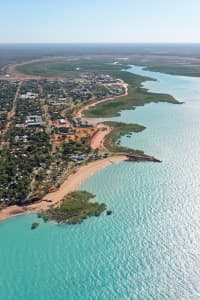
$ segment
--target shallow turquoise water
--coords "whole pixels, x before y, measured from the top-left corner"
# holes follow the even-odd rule
[[[109,167],[99,172],[84,183],[81,188],[94,192],[99,200],[106,202],[109,208],[113,210],[113,214],[109,217],[104,215],[98,218],[92,218],[80,225],[72,226],[59,226],[53,223],[41,224],[35,231],[31,231],[30,226],[37,216],[31,215],[18,217],[8,221],[0,223],[0,300],[32,300],[109,299],[158,300],[162,299],[177,300],[192,300],[200,299],[200,167],[199,159],[200,155],[200,79],[174,76],[144,71],[138,67],[134,67],[131,71],[159,79],[159,82],[147,82],[144,86],[154,91],[167,92],[172,94],[186,103],[182,105],[160,104],[150,104],[132,111],[124,111],[118,119],[126,122],[139,123],[144,125],[148,128],[140,134],[135,134],[130,138],[123,137],[122,144],[141,149],[163,160],[163,164],[143,163],[120,163]]]

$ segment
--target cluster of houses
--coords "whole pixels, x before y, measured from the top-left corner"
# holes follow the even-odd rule
[[[70,120],[74,127],[84,127],[88,128],[93,126],[87,122],[89,121],[84,121],[79,118],[72,117],[71,120]]]
[[[116,83],[114,82],[118,81],[111,76],[107,74],[103,74],[91,73],[83,73],[82,75],[81,73],[81,78],[88,80],[94,83],[101,83],[105,84],[112,83]]]
[[[68,126],[56,126],[55,129],[56,133],[62,135],[63,135],[70,134],[68,135],[74,134],[75,131],[70,127]]]
[[[28,92],[25,94],[20,95],[20,99],[27,100],[36,100],[34,99],[38,98],[39,94],[38,96],[38,93]]]
[[[70,95],[74,100],[79,99],[81,99],[83,101],[87,101],[92,98],[92,94],[91,91],[90,91],[85,87],[87,86],[82,85],[84,86],[79,86],[74,89],[70,91]]]
[[[69,99],[66,97],[59,97],[61,98],[52,99],[49,103],[51,104],[49,105],[56,106],[62,106],[69,107],[70,105]]]
[[[107,87],[110,95],[116,96],[117,95],[121,95],[123,92],[123,88],[121,86],[117,85],[114,85]]]
[[[41,116],[37,115],[29,115],[31,116],[27,116],[26,119],[25,123],[27,127],[39,127],[43,126],[43,122]]]
[[[17,134],[17,137],[16,135],[14,139],[16,143],[19,142],[27,143],[28,141],[28,136],[27,135],[19,136]]]
[[[5,113],[7,114],[11,109],[13,104],[13,102],[17,89],[18,82],[16,81],[8,81],[0,80],[0,114]]]
[[[115,83],[116,81],[112,76],[105,74],[107,75],[103,74],[99,74],[101,75],[96,75],[95,79],[96,81],[97,82],[106,84],[107,83]]]

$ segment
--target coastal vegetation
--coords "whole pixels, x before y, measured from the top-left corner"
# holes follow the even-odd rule
[[[145,77],[138,75],[132,74],[126,71],[120,71],[118,72],[111,72],[113,76],[121,79],[126,82],[129,86],[128,91],[128,95],[119,97],[105,102],[100,103],[86,111],[85,112],[85,116],[90,117],[105,117],[109,118],[112,117],[119,116],[122,110],[128,110],[133,109],[138,106],[142,106],[148,103],[155,102],[153,103],[160,102],[166,102],[176,104],[180,103],[172,96],[167,94],[155,93],[150,92],[146,89],[142,87],[142,83],[148,80],[152,80],[151,78]]]
[[[194,77],[200,77],[200,65],[196,65],[188,64],[190,65],[176,64],[167,64],[161,63],[156,65],[156,64],[149,66],[145,67],[145,69],[147,69],[151,71],[160,72],[173,75],[178,75]]]
[[[105,146],[110,152],[115,153],[122,153],[139,154],[143,156],[144,152],[140,150],[136,150],[121,146],[120,143],[121,136],[133,134],[131,133],[137,133],[142,131],[146,128],[144,126],[137,124],[129,124],[118,122],[110,121],[106,121],[108,122],[104,122],[104,124],[110,126],[113,130],[106,136],[104,144]]]
[[[144,66],[144,70],[147,70],[155,72],[159,72],[173,75],[177,75],[193,77],[200,77],[200,61],[188,58],[187,57],[185,61],[183,58],[177,57],[172,58],[168,57],[165,58],[157,56],[158,57],[150,58],[146,58],[145,61],[143,60],[131,58],[128,61],[129,64],[132,64],[140,66]]]
[[[33,230],[36,229],[39,225],[39,223],[37,222],[33,222],[31,226],[32,231]]]
[[[43,218],[44,221],[48,221],[53,220],[59,223],[75,224],[83,222],[83,221],[89,217],[96,216],[96,217],[100,215],[106,208],[106,205],[103,203],[93,202],[89,201],[95,197],[96,196],[86,191],[77,191],[69,194],[65,196],[63,200],[61,202],[59,207],[53,208],[39,214],[38,216]]]

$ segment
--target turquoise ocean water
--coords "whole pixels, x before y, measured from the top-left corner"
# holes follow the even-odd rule
[[[144,150],[147,154],[152,154],[163,161],[162,164],[144,163],[119,163],[102,170],[93,176],[82,185],[80,189],[86,189],[96,194],[98,200],[106,202],[109,209],[113,209],[113,215],[89,219],[81,225],[69,226],[59,226],[54,223],[42,224],[35,230],[31,232],[30,225],[37,219],[35,215],[22,216],[0,223],[0,300],[66,300],[70,299],[81,300],[93,299],[140,300],[200,300],[200,112],[200,79],[168,75],[145,71],[138,67],[133,67],[130,71],[138,74],[147,75],[158,79],[158,81],[146,82],[144,86],[155,92],[168,92],[186,103],[182,105],[162,104],[151,104],[129,111],[124,111],[117,120],[145,125],[148,129],[138,134],[133,134],[131,138],[124,137],[121,144]]]

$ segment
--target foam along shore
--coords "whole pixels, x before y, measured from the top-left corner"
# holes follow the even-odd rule
[[[1,221],[17,215],[27,213],[44,211],[50,208],[50,207],[58,205],[60,201],[64,198],[64,196],[71,192],[76,191],[83,182],[91,176],[100,170],[112,164],[121,162],[127,160],[127,156],[123,155],[117,155],[110,157],[95,161],[88,164],[79,168],[76,172],[68,177],[63,183],[57,191],[52,193],[48,193],[41,201],[27,206],[18,206],[16,205],[10,206],[0,211],[0,219]]]

